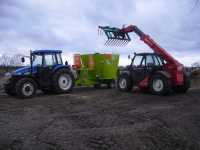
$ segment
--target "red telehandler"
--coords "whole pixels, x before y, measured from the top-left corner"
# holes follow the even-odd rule
[[[134,86],[138,86],[142,89],[149,90],[152,94],[161,95],[165,95],[173,91],[180,93],[185,93],[189,89],[190,85],[190,81],[189,76],[185,70],[184,66],[175,59],[164,49],[158,44],[148,35],[142,32],[138,27],[134,25],[129,25],[131,26],[120,28],[115,28],[107,26],[99,26],[100,32],[102,29],[109,40],[104,45],[110,45],[123,46],[132,40],[128,34],[131,32],[135,32],[145,44],[147,44],[155,53],[139,53],[135,54],[132,60],[131,64],[124,69],[119,72],[117,84],[118,89],[122,91],[130,91]]]

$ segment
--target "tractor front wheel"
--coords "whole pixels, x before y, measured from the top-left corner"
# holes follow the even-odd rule
[[[36,92],[37,88],[37,84],[36,83],[33,79],[29,78],[23,78],[18,81],[17,82],[15,87],[16,89],[16,95],[21,98],[29,98],[34,96]]]
[[[65,69],[61,69],[57,71],[56,71],[54,75],[53,76],[53,88],[56,94],[57,93],[66,93],[70,91],[71,91],[74,86],[75,79],[74,79],[73,75],[69,70]]]
[[[132,87],[132,82],[129,76],[125,74],[123,74],[119,76],[117,82],[117,86],[120,91],[124,91],[127,92],[131,91],[131,90],[133,86]]]
[[[153,75],[152,79],[151,77],[149,88],[150,88],[150,92],[155,95],[166,95],[170,92],[171,88],[170,80],[166,77],[164,75],[156,74],[154,75]]]

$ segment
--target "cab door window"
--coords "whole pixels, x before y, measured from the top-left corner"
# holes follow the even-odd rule
[[[154,65],[154,61],[151,55],[147,55],[146,58],[146,66]]]
[[[164,62],[164,61],[161,57],[157,56],[156,58],[157,58],[161,66],[163,66]]]
[[[56,54],[57,58],[57,62],[58,64],[62,64],[62,61],[61,54]]]
[[[35,66],[42,66],[42,55],[38,55],[34,54],[32,57],[32,65]]]
[[[51,66],[56,64],[56,59],[54,54],[48,54],[44,55],[44,64],[43,62],[44,66]]]
[[[160,62],[159,61],[157,56],[153,56],[155,66],[161,66]]]
[[[138,67],[141,66],[142,60],[143,60],[143,56],[139,55],[135,56],[135,57],[132,63],[132,66]]]

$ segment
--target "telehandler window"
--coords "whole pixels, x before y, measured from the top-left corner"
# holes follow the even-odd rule
[[[153,55],[147,55],[146,58],[146,65],[148,66],[150,64],[154,64],[154,62],[152,56]]]
[[[135,67],[141,66],[142,61],[143,57],[142,55],[136,55],[133,61],[132,66],[137,66]]]

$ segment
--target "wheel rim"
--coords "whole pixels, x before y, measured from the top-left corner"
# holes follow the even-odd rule
[[[65,74],[60,76],[58,81],[59,85],[59,86],[62,90],[66,90],[70,89],[72,84],[72,80],[70,76],[71,75]]]
[[[153,87],[154,91],[159,92],[163,90],[164,86],[164,84],[162,80],[160,79],[157,79],[153,80]]]
[[[34,91],[34,85],[31,83],[30,82],[23,84],[22,89],[22,91],[23,95],[28,96],[29,96],[33,95]]]
[[[127,82],[125,78],[121,78],[119,81],[119,85],[121,89],[125,89],[127,85]]]

